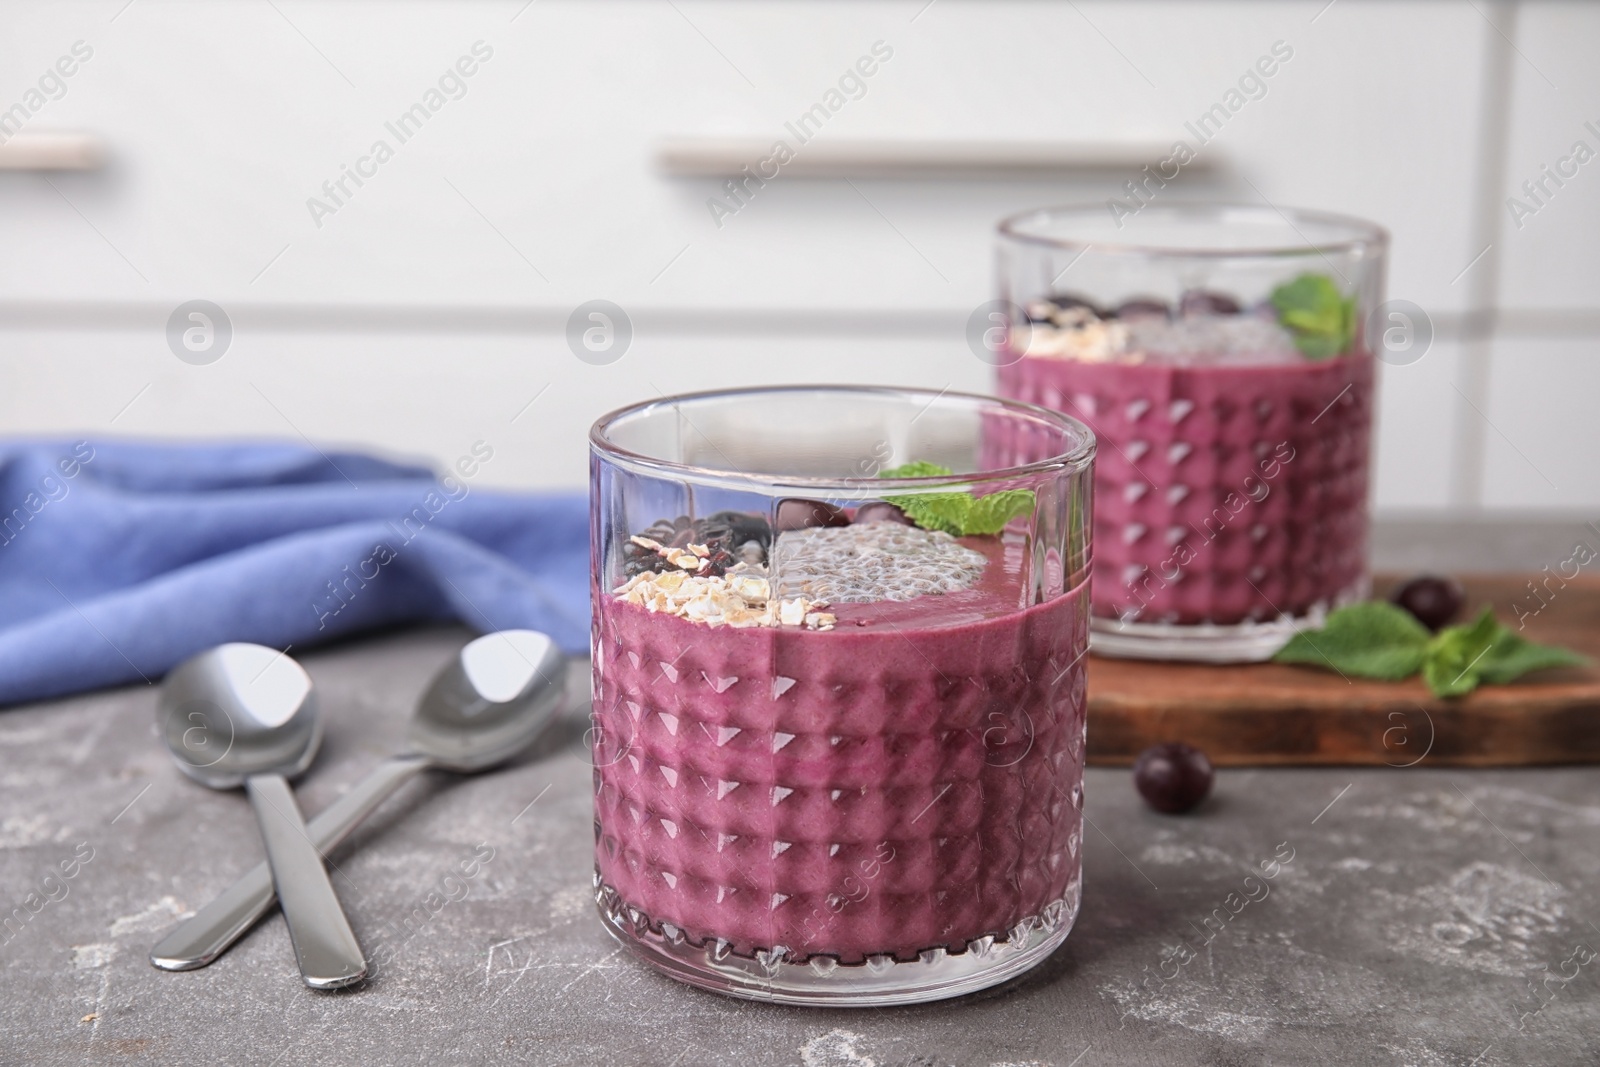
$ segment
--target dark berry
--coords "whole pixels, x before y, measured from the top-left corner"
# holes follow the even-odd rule
[[[776,509],[775,526],[778,531],[790,531],[813,527],[833,527],[849,525],[850,519],[843,510],[825,502],[801,498],[787,498],[779,501]]]
[[[1170,317],[1170,309],[1166,303],[1152,298],[1138,298],[1126,301],[1117,307],[1114,314],[1118,319],[1124,319],[1146,317],[1155,317],[1166,318]]]
[[[1437,631],[1456,618],[1465,601],[1465,591],[1460,583],[1453,578],[1423,574],[1408,581],[1394,591],[1391,598],[1394,603],[1408,611],[1430,630]]]
[[[640,536],[658,542],[665,548],[685,549],[691,544],[704,545],[708,550],[706,557],[708,564],[701,574],[719,577],[738,562],[764,563],[767,548],[772,541],[772,532],[764,517],[724,510],[704,519],[692,520],[686,516],[659,520],[641,532]],[[623,546],[624,572],[629,577],[649,571],[660,573],[673,567],[661,553],[630,541]],[[756,550],[740,550],[753,543]]]
[[[1090,300],[1074,294],[1054,294],[1047,298],[1049,303],[1062,310],[1085,309],[1098,318],[1104,318],[1105,316],[1102,310]]]
[[[660,573],[667,569],[667,565],[663,557],[652,551],[630,543],[624,549],[624,575],[630,578],[648,572]]]
[[[1207,757],[1197,749],[1184,743],[1170,742],[1152,746],[1140,754],[1133,767],[1134,782],[1143,799],[1155,810],[1168,814],[1179,814],[1191,810],[1209,794],[1214,778],[1213,768]]]
[[[688,516],[680,516],[675,519],[665,519],[659,520],[644,530],[640,532],[640,536],[656,541],[664,545],[672,545],[677,538],[692,529],[692,523]]]
[[[891,522],[909,526],[915,524],[905,512],[895,504],[885,501],[864,504],[856,510],[853,517],[854,523]]]
[[[1181,315],[1237,315],[1241,310],[1239,302],[1226,294],[1196,289],[1192,289],[1183,293],[1179,303],[1179,311]]]
[[[1056,310],[1053,306],[1047,303],[1031,303],[1024,309],[1024,316],[1029,324],[1051,324]]]
[[[713,514],[703,521],[709,531],[727,541],[729,548],[735,550],[750,542],[755,542],[764,549],[771,544],[773,535],[772,528],[763,516],[748,513],[732,511],[721,511]]]

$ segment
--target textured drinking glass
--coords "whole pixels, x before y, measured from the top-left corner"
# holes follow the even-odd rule
[[[1039,962],[1065,939],[1079,907],[1093,436],[1080,422],[1037,407],[978,396],[892,388],[818,386],[727,391],[662,399],[609,414],[591,429],[596,896],[603,924],[639,958],[681,981],[743,998],[806,1004],[869,1005],[938,999],[993,985]]]
[[[1375,359],[1361,327],[1383,299],[1387,233],[1372,224],[1337,216],[1250,206],[1146,205],[1136,213],[1095,206],[1039,210],[1006,220],[999,226],[998,273],[1005,338],[996,352],[1001,394],[1070,413],[1089,425],[1104,447],[1097,463],[1096,549],[1092,631],[1096,652],[1131,657],[1234,661],[1268,659],[1296,629],[1317,625],[1329,609],[1367,596],[1367,515]]]

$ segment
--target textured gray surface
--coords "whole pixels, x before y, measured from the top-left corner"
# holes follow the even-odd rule
[[[1399,574],[1427,571],[1453,573],[1535,572],[1548,565],[1553,568],[1571,556],[1574,545],[1581,541],[1592,545],[1600,535],[1600,515],[1571,513],[1514,518],[1495,518],[1465,513],[1454,520],[1391,514],[1373,524],[1371,543],[1371,563],[1375,570]]]
[[[94,857],[13,935],[0,935],[0,1062],[260,1065],[462,1063],[751,1065],[930,1067],[934,1065],[1288,1064],[1571,1065],[1600,1063],[1600,957],[1560,980],[1576,945],[1600,951],[1600,767],[1481,772],[1386,768],[1223,772],[1214,797],[1195,815],[1168,819],[1142,809],[1125,771],[1090,770],[1082,916],[1065,946],[1037,970],[997,990],[942,1005],[854,1012],[786,1009],[736,1002],[673,984],[633,963],[600,930],[590,897],[590,780],[577,719],[530,759],[473,780],[437,775],[409,784],[335,855],[335,883],[380,973],[361,990],[319,995],[300,987],[282,918],[273,915],[212,968],[176,975],[152,969],[145,954],[177,917],[207,901],[261,856],[244,796],[212,794],[182,778],[157,745],[153,690],[140,687],[0,713],[0,915],[17,906],[85,842]],[[330,715],[325,750],[298,788],[303,808],[314,813],[400,745],[411,700],[468,636],[463,630],[406,632],[304,656]],[[1186,963],[1162,963],[1180,944],[1200,945],[1199,927],[1284,842],[1295,859]],[[407,936],[396,926],[483,844],[495,851],[466,891]],[[1524,553],[1494,563],[1540,566]]]

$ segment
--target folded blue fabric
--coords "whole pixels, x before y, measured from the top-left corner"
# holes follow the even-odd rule
[[[569,652],[586,651],[588,636],[588,517],[583,493],[512,493],[475,487],[494,450],[480,441],[446,476],[364,455],[286,444],[201,445],[78,440],[0,443],[0,705],[111,685],[159,681],[165,672],[191,654],[230,640],[298,650],[375,627],[455,619],[483,632],[514,627],[543,630]]]

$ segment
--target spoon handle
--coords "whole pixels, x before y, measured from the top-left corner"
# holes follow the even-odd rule
[[[289,929],[303,981],[313,989],[336,989],[359,982],[367,973],[367,963],[330,882],[323,857],[313,843],[288,784],[282,776],[269,774],[249,777],[245,786],[255,809],[275,887]]]
[[[252,868],[228,889],[168,934],[151,952],[151,963],[158,968],[175,971],[196,969],[212,963],[271,909],[276,898],[269,866],[263,861]],[[355,786],[311,820],[308,826],[311,840],[319,852],[326,854],[346,839],[350,833],[403,784],[431,764],[425,757],[401,756],[386,760]]]

